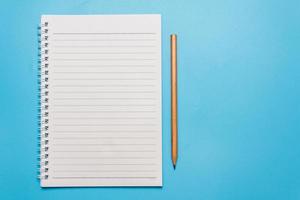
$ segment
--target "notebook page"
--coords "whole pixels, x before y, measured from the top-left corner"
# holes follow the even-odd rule
[[[48,21],[49,89],[49,149],[47,179],[41,179],[41,187],[112,186],[162,186],[161,106],[161,15],[93,15],[71,16],[44,15],[41,20],[43,24]]]

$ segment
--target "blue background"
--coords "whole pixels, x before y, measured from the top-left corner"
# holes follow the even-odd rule
[[[254,0],[208,0],[137,1],[56,0],[6,1],[2,0],[0,4],[0,122],[0,199],[74,199],[166,199],[245,200],[276,199],[293,200],[300,199],[300,26],[300,1]],[[162,13],[163,70],[163,188],[65,188],[41,189],[37,178],[38,120],[37,116],[38,88],[37,76],[38,46],[37,28],[41,14],[112,14],[115,13]],[[169,55],[169,33],[178,32],[179,40],[179,157],[177,170],[173,171],[170,156],[170,78]]]

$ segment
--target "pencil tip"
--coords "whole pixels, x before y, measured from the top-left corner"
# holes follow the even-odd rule
[[[173,165],[175,171],[176,168],[176,165]]]

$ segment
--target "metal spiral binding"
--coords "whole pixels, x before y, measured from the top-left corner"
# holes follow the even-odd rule
[[[48,156],[49,158],[49,111],[48,113],[49,107],[49,55],[48,30],[48,22],[44,22],[39,29],[40,33],[39,34],[40,41],[39,39],[40,47],[39,45],[40,52],[39,56],[40,58],[39,62],[40,66],[39,71],[40,72],[39,77],[40,92],[39,97],[40,100],[39,105],[39,119],[40,119],[39,123],[40,127],[39,131],[40,137],[40,155],[39,159],[40,163],[39,168],[39,179],[48,179],[49,163]]]

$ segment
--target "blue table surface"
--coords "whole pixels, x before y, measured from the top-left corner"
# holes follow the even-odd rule
[[[248,200],[293,200],[300,199],[300,47],[300,1],[256,0],[197,1],[163,0],[126,0],[122,1],[94,0],[87,1],[81,0],[33,0],[29,1],[3,0],[0,3],[0,166],[0,199],[44,199],[146,199],[165,199]],[[37,27],[42,14],[115,14],[162,13],[162,39],[163,109],[163,188],[65,188],[41,189],[37,180],[38,120],[38,83],[37,79],[38,45]],[[179,72],[179,155],[177,170],[173,170],[170,158],[170,77],[169,54],[169,35],[174,32],[178,34]]]

